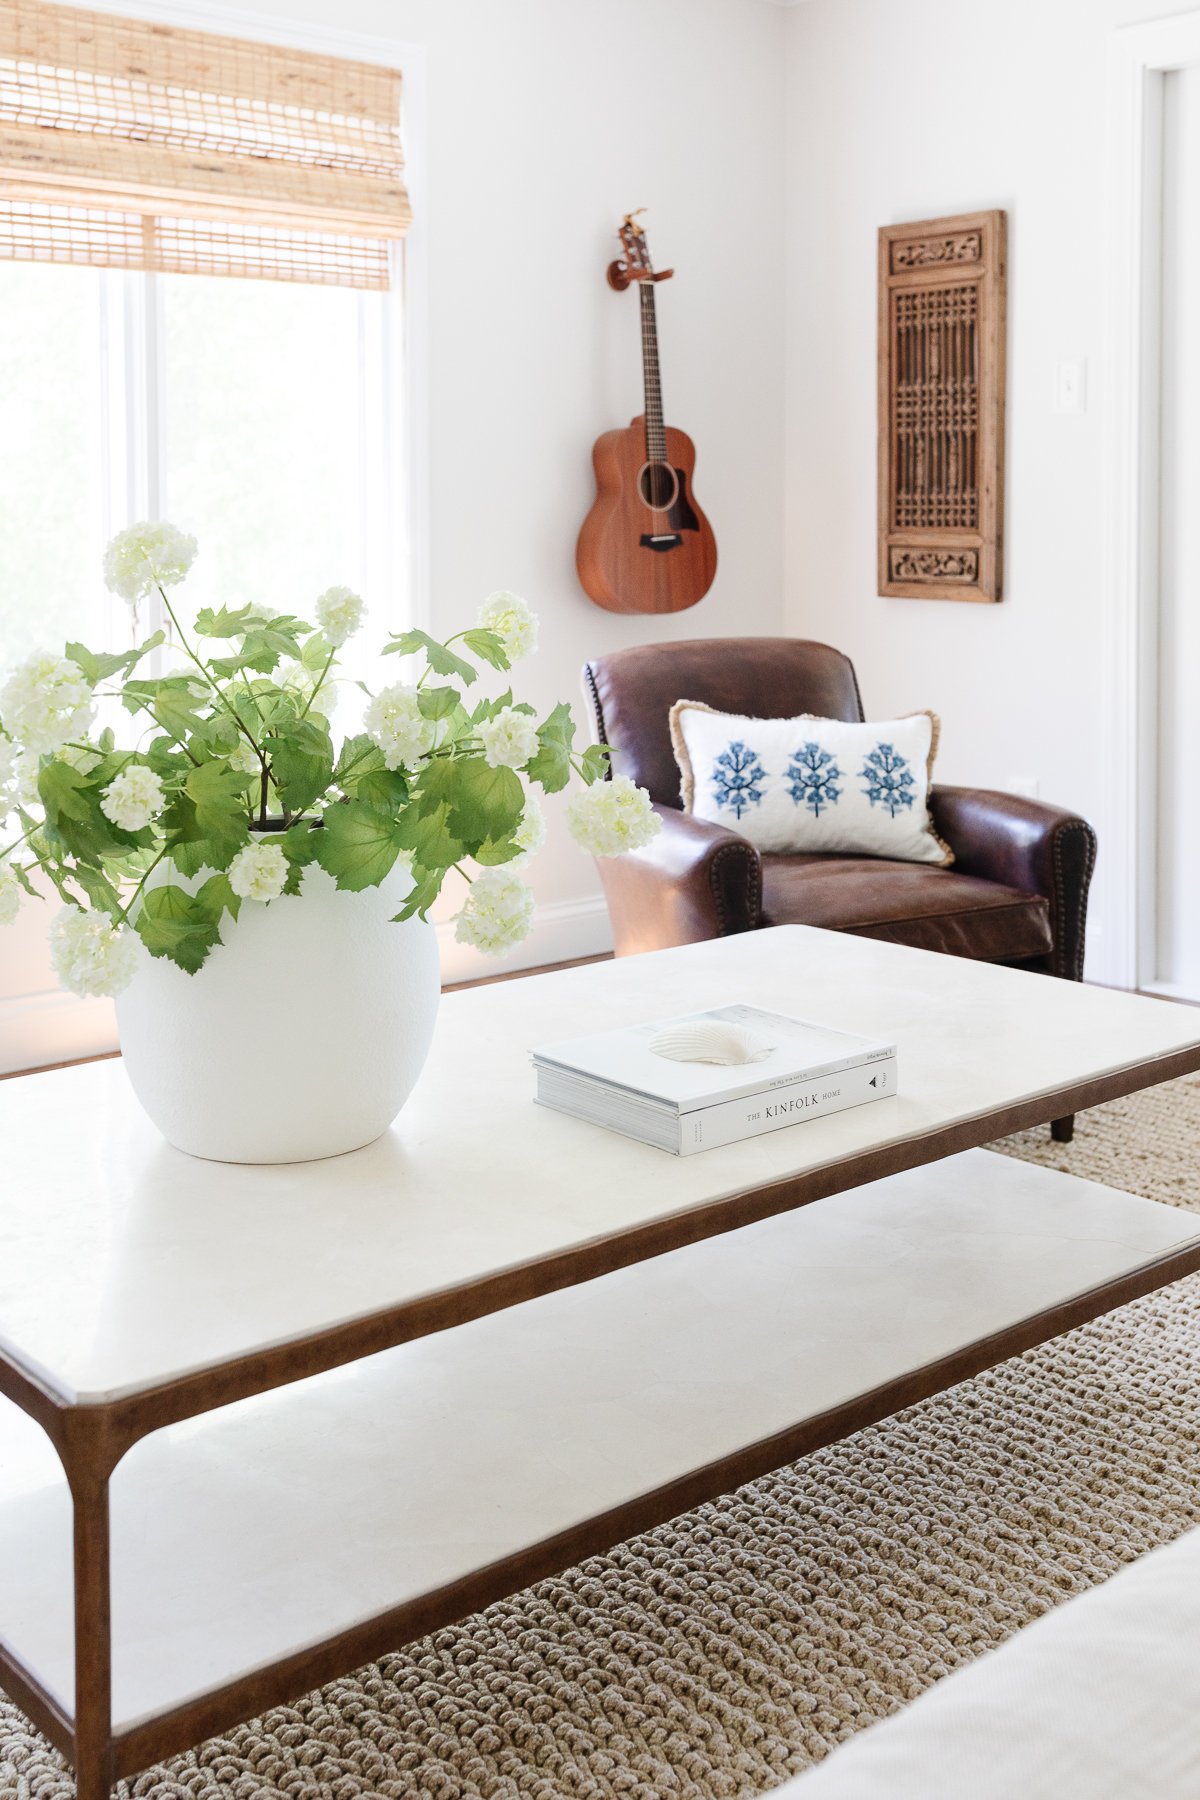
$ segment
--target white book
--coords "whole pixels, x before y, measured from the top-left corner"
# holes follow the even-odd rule
[[[567,1040],[534,1051],[539,1102],[683,1155],[895,1093],[896,1045],[743,1005],[731,1006]],[[657,1054],[651,1047],[658,1034],[670,1028],[712,1019],[744,1028],[769,1050],[760,1060],[730,1066],[678,1062]]]
[[[600,1083],[583,1081],[555,1068],[538,1069],[538,1103],[682,1156],[722,1146],[890,1096],[896,1092],[897,1058],[889,1056],[813,1079],[797,1081],[751,1095],[681,1112],[624,1103]]]

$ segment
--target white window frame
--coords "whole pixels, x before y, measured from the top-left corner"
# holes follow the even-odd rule
[[[386,344],[387,379],[379,401],[387,410],[391,445],[391,491],[364,492],[364,507],[380,504],[388,508],[390,580],[376,614],[398,629],[397,598],[404,594],[404,623],[428,628],[430,581],[428,470],[428,281],[426,263],[426,57],[421,45],[273,17],[214,0],[89,0],[95,10],[191,29],[210,31],[397,68],[403,72],[402,127],[408,189],[415,219],[404,241],[392,246],[392,308]],[[161,382],[161,338],[155,317],[138,317],[148,295],[153,309],[155,278],[134,273],[107,284],[110,298],[121,282],[125,347],[106,371],[111,442],[126,457],[123,494],[115,492],[120,456],[106,458],[111,483],[106,510],[118,522],[160,515],[161,443],[137,441],[138,420],[161,419],[161,407],[143,384]],[[114,1051],[118,1044],[112,1000],[82,999],[53,988],[0,1000],[0,1076]],[[139,358],[134,341],[145,330],[159,354]]]
[[[1158,654],[1161,338],[1164,81],[1170,72],[1200,65],[1200,13],[1192,12],[1122,28],[1114,34],[1110,59],[1108,284],[1105,429],[1105,488],[1108,525],[1102,713],[1108,750],[1108,817],[1103,829],[1098,877],[1107,924],[1095,977],[1110,985],[1171,994],[1170,986],[1154,981],[1156,845],[1156,689]]]

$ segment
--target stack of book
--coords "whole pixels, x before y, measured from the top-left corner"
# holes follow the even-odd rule
[[[559,1042],[533,1052],[539,1103],[679,1155],[692,1154],[893,1095],[896,1091],[896,1045],[740,1005]],[[757,1059],[729,1065],[671,1060],[651,1047],[656,1041],[678,1043],[685,1032],[699,1024],[711,1036],[714,1023],[744,1034],[757,1049]]]

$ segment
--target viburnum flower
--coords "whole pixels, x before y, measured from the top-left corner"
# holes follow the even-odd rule
[[[573,796],[567,807],[567,827],[578,844],[594,856],[604,857],[617,855],[646,846],[661,831],[661,820],[653,811],[649,794],[625,775],[617,775],[598,781]]]
[[[129,984],[137,970],[140,943],[133,931],[116,925],[103,913],[68,907],[58,913],[49,930],[52,962],[62,984],[77,995],[91,997],[118,994]]]
[[[109,820],[121,830],[136,833],[148,826],[161,806],[163,799],[163,784],[161,778],[145,764],[131,763],[119,772],[105,789],[100,801],[101,810]]]
[[[12,924],[18,915],[23,891],[11,863],[0,863],[0,925]]]
[[[197,554],[197,540],[167,522],[142,521],[116,534],[105,551],[103,567],[106,586],[134,607],[158,586],[175,586],[185,578]]]
[[[261,760],[252,743],[240,734],[235,745],[228,755],[228,762],[231,767],[241,773],[259,775],[262,768]]]
[[[13,779],[16,773],[19,750],[17,745],[10,737],[0,734],[0,788],[7,786]]]
[[[532,794],[527,794],[521,819],[511,839],[519,846],[521,854],[502,866],[512,869],[524,866],[543,845],[546,835],[546,821],[540,806]]]
[[[477,733],[483,747],[485,759],[491,767],[522,768],[536,753],[538,746],[537,726],[534,719],[528,714],[514,707],[506,707],[493,718],[478,724]]]
[[[536,652],[538,640],[538,618],[522,598],[508,590],[499,590],[490,595],[483,603],[478,616],[478,625],[482,628],[495,632],[501,639],[510,662],[515,662]]]
[[[370,702],[364,716],[364,729],[382,752],[388,769],[394,770],[402,766],[412,767],[420,763],[437,745],[440,722],[426,719],[420,714],[417,688],[403,683],[396,683],[382,690]]]
[[[534,907],[534,893],[507,866],[484,869],[472,882],[468,895],[456,924],[456,937],[460,942],[474,946],[487,954],[498,955],[522,941],[530,929]]]
[[[0,718],[7,736],[37,755],[54,753],[70,740],[87,732],[92,718],[92,693],[80,667],[71,660],[45,652],[36,652],[13,672],[0,689]]]
[[[277,844],[253,843],[240,850],[228,869],[228,878],[234,893],[242,898],[264,903],[274,900],[281,895],[289,874],[289,865],[281,848]]]
[[[365,615],[365,606],[362,598],[345,586],[333,586],[326,590],[316,602],[316,619],[331,647],[340,648],[360,629]]]
[[[40,807],[41,801],[37,783],[39,768],[39,756],[31,753],[21,757],[17,771],[14,792],[14,802],[29,812]]]

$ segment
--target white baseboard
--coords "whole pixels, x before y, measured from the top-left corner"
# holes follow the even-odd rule
[[[114,1006],[110,999],[83,999],[57,989],[0,1002],[0,1075],[16,1073],[110,1052],[118,1048]]]
[[[535,910],[533,927],[523,943],[504,957],[487,956],[454,940],[454,921],[440,922],[437,927],[444,983],[452,983],[603,954],[612,950],[613,941],[606,903],[601,895],[539,907]]]
[[[22,1072],[113,1051],[118,1047],[114,1008],[110,999],[81,999],[58,989],[0,1002],[0,1075]],[[453,920],[437,925],[443,982],[453,983],[601,954],[612,949],[611,928],[602,896],[537,907],[530,935],[518,948],[501,958],[490,957],[455,941]]]

